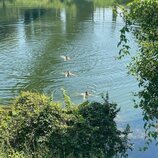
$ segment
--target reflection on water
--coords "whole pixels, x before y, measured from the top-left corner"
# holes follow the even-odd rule
[[[60,100],[62,96],[60,88],[66,89],[75,103],[79,103],[83,101],[81,94],[87,91],[92,94],[89,98],[93,100],[100,100],[100,94],[108,91],[110,96],[111,100],[116,101],[121,108],[121,112],[117,119],[120,126],[122,126],[128,122],[132,124],[133,130],[136,130],[140,128],[142,124],[141,119],[141,112],[132,108],[132,96],[131,92],[137,90],[137,83],[132,77],[127,75],[126,70],[127,59],[120,61],[114,59],[118,51],[116,46],[119,40],[119,31],[123,24],[123,20],[115,15],[111,8],[100,8],[94,7],[94,3],[90,2],[86,2],[86,4],[81,4],[79,3],[58,9],[49,8],[45,9],[33,8],[6,8],[0,9],[0,92],[0,101],[3,105],[23,90],[29,90],[44,93],[53,96],[55,100]],[[65,77],[64,73],[69,71],[76,75],[72,77]],[[71,60],[64,61],[60,56],[70,56]],[[133,40],[131,40],[134,49],[135,44]],[[140,155],[137,150],[134,155]]]
[[[123,24],[121,19],[114,16],[111,8],[94,8],[93,2],[86,2],[86,4],[78,4],[75,12],[67,8],[57,9],[30,9],[26,8],[20,9],[9,9],[5,8],[0,10],[1,27],[0,32],[0,45],[1,67],[0,78],[1,82],[0,91],[0,96],[5,101],[18,94],[19,91],[24,90],[29,90],[36,91],[52,95],[57,100],[62,96],[59,88],[63,87],[68,91],[73,99],[76,103],[81,102],[82,98],[77,95],[87,90],[93,93],[97,96],[93,99],[100,99],[99,94],[109,91],[111,97],[123,106],[125,106],[130,94],[128,93],[136,88],[136,81],[126,75],[125,64],[121,61],[116,61],[114,57],[117,53],[116,45],[119,39],[119,30]],[[68,71],[68,70],[75,73],[76,77],[66,79],[62,73]],[[72,60],[65,63],[59,56],[68,55]],[[126,95],[121,100],[119,94]],[[12,17],[11,13],[15,13]],[[123,91],[120,90],[122,87]]]

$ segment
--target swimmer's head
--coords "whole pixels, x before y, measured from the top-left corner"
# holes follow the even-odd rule
[[[85,95],[88,96],[88,92],[86,90]]]
[[[69,78],[70,74],[70,71],[66,71],[66,74]]]

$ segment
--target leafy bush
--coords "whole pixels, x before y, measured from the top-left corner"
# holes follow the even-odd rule
[[[129,66],[130,73],[136,77],[139,83],[140,91],[135,95],[140,99],[137,101],[135,101],[135,107],[139,107],[142,109],[143,113],[144,126],[146,138],[146,142],[147,146],[153,140],[158,142],[158,0],[134,0],[129,6],[128,10],[124,10],[123,15],[124,15],[125,25],[121,30],[120,43],[117,45],[121,45],[120,55],[123,56],[130,53],[130,51],[127,36],[127,32],[132,32],[138,45],[138,51],[136,55],[132,57],[132,61]],[[146,147],[143,149],[147,149]]]
[[[109,158],[114,156],[127,157],[126,151],[129,149],[127,136],[129,132],[129,128],[126,128],[124,132],[117,129],[117,126],[114,120],[119,110],[116,106],[116,104],[109,103],[108,99],[104,99],[104,103],[100,103],[94,102],[90,103],[87,101],[80,105],[72,105],[70,97],[69,98],[64,90],[63,93],[66,106],[63,108],[62,104],[53,102],[52,103],[51,99],[43,95],[33,93],[25,92],[21,93],[20,95],[10,107],[9,110],[1,110],[0,127],[1,136],[0,139],[2,157],[15,157],[19,158],[30,157],[39,158],[48,157],[46,158],[53,157],[67,158],[70,157],[80,158],[89,157],[105,157]]]

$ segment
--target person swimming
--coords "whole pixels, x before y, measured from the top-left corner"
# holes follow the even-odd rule
[[[71,60],[69,56],[65,55],[67,56],[61,55],[60,57],[64,59],[64,61],[66,61]]]
[[[89,95],[90,94],[86,91],[85,93],[85,97],[88,97]]]
[[[70,71],[66,71],[65,73],[65,77],[70,77]]]
[[[82,98],[85,100],[86,98],[87,100],[89,96],[91,96],[93,95],[88,92],[89,91],[84,91],[86,92],[84,93],[79,94],[84,97]]]
[[[76,76],[76,75],[70,72],[71,71],[66,71],[65,73],[65,77]]]

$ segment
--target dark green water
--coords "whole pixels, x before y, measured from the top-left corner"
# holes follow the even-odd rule
[[[157,158],[158,153],[154,147],[145,153],[140,153],[137,148],[142,145],[143,142],[142,119],[140,110],[134,109],[132,100],[133,98],[131,91],[138,91],[137,83],[135,79],[127,75],[127,71],[126,66],[129,61],[127,58],[120,61],[114,59],[118,53],[117,44],[119,40],[119,31],[123,25],[122,19],[114,14],[111,7],[98,7],[91,2],[87,2],[83,3],[74,3],[58,9],[52,8],[22,7],[15,6],[9,8],[6,6],[0,8],[0,92],[1,104],[6,104],[12,98],[18,95],[20,91],[26,90],[44,93],[53,97],[55,101],[59,101],[62,97],[61,88],[65,88],[75,104],[84,101],[80,93],[87,91],[94,95],[89,100],[100,100],[100,94],[103,93],[109,92],[110,99],[116,102],[121,109],[121,111],[117,119],[118,125],[121,127],[128,123],[130,123],[134,132],[131,136],[132,139],[135,143],[136,150],[130,153],[130,158],[148,158],[152,153],[152,158]],[[76,76],[67,77],[63,74],[67,71],[72,71]],[[137,48],[131,36],[129,37],[132,47],[132,52]],[[64,61],[60,56],[67,55],[72,59],[69,61]]]

